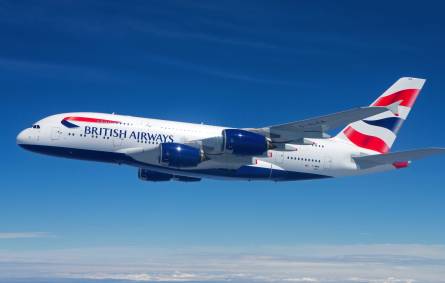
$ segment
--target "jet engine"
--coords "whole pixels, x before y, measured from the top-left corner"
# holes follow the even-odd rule
[[[195,167],[201,162],[205,160],[204,152],[201,149],[186,145],[177,143],[162,143],[160,146],[160,163],[167,165],[171,167]]]
[[[261,155],[271,148],[272,146],[265,136],[251,132],[243,130],[237,129],[226,129],[222,131],[223,141],[223,151],[227,151],[236,155]]]

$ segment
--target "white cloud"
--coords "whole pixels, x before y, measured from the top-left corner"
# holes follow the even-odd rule
[[[219,282],[223,281],[242,282],[279,282],[328,283],[346,282],[357,283],[411,283],[415,282],[434,283],[445,282],[445,246],[437,245],[313,245],[307,246],[257,247],[213,247],[165,248],[129,247],[89,248],[53,250],[18,251],[0,251],[0,278],[22,278],[42,275],[46,278],[61,278],[82,279],[162,282],[166,281],[187,282],[194,281]]]
[[[206,274],[197,274],[189,273],[175,272],[173,273],[166,273],[162,274],[152,273],[151,274],[145,273],[123,274],[108,274],[104,273],[100,274],[86,274],[82,276],[66,276],[72,278],[91,279],[98,280],[116,280],[137,281],[142,282],[146,281],[155,282],[178,282],[201,281],[209,281],[222,280],[227,279],[223,276],[221,276]]]
[[[354,282],[358,282],[363,283],[361,282],[372,283],[413,283],[417,280],[409,279],[405,279],[390,277],[386,278],[380,279],[375,279],[357,278],[351,278],[348,280],[347,281],[352,283]]]
[[[283,279],[283,281],[292,282],[304,282],[302,283],[309,282],[319,282],[319,280],[315,278],[308,277],[305,277],[301,278],[287,278]]]
[[[44,232],[0,232],[0,239],[16,239],[35,238],[44,238],[53,237],[50,233]]]

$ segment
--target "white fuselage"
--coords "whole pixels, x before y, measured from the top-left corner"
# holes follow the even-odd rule
[[[379,166],[372,169],[360,170],[352,158],[356,156],[374,154],[375,152],[359,148],[335,138],[325,139],[309,139],[303,144],[286,144],[282,149],[269,149],[264,154],[257,156],[238,156],[229,153],[209,154],[206,159],[194,167],[180,168],[168,166],[160,162],[159,153],[160,145],[164,143],[188,144],[219,136],[226,127],[222,127],[135,117],[111,114],[78,112],[80,113],[66,113],[50,116],[39,121],[31,128],[23,130],[17,137],[18,144],[29,150],[45,154],[78,159],[109,162],[128,165],[173,175],[195,178],[207,177],[212,178],[231,178],[251,180],[275,180],[279,181],[312,179],[360,174],[394,169],[393,165]]]

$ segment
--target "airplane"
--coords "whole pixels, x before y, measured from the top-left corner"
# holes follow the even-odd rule
[[[258,128],[233,128],[160,120],[112,114],[79,112],[58,114],[44,118],[18,134],[17,143],[20,147],[33,152],[67,158],[123,164],[138,168],[138,178],[145,181],[171,181],[194,182],[206,178],[230,180],[258,180],[289,181],[319,179],[366,174],[405,168],[414,160],[433,155],[445,153],[445,148],[427,148],[395,152],[389,152],[398,134],[425,82],[424,79],[403,77],[398,80],[368,107],[360,107],[336,113],[289,123]],[[337,135],[331,136],[326,132],[344,126]]]

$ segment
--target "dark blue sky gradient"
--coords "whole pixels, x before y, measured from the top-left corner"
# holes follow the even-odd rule
[[[322,244],[393,243],[445,244],[443,156],[414,163],[410,169],[376,175],[321,181],[286,183],[226,182],[208,180],[195,184],[173,183],[145,183],[138,180],[135,168],[52,158],[23,151],[15,145],[15,136],[23,128],[48,115],[72,111],[115,112],[121,114],[239,127],[256,127],[292,121],[369,104],[400,76],[426,77],[427,83],[393,147],[396,150],[445,145],[443,123],[445,47],[443,5],[436,2],[374,1],[367,3],[358,1],[39,1],[0,1],[0,83],[3,127],[0,143],[3,153],[0,183],[0,232],[17,231],[39,231],[51,233],[55,237],[0,241],[2,250],[138,245],[145,246],[182,246],[209,245],[228,246]]]

